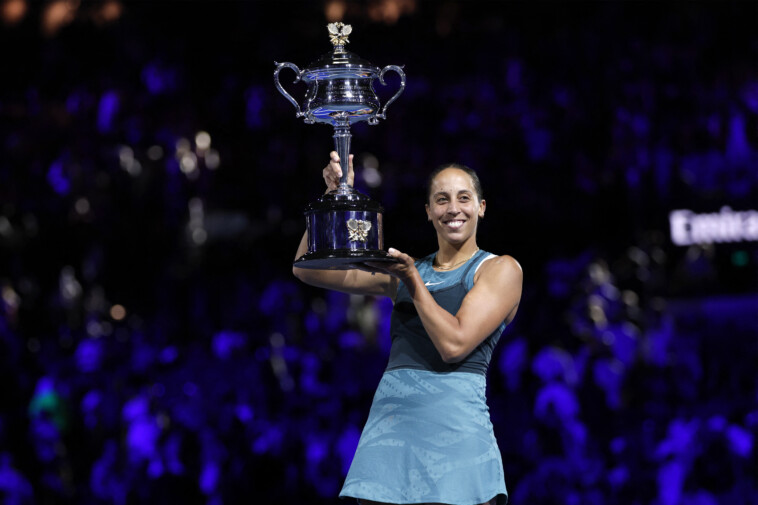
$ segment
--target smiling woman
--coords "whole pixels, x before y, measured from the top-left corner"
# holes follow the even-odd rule
[[[392,343],[388,364],[381,380],[340,497],[354,497],[364,504],[436,503],[470,505],[507,503],[507,496],[500,453],[494,435],[486,400],[486,374],[494,347],[518,309],[522,286],[522,270],[511,256],[497,256],[478,249],[476,238],[478,220],[484,217],[486,205],[479,180],[474,170],[459,164],[447,164],[433,171],[428,181],[426,213],[437,233],[438,250],[418,261],[392,248],[388,251],[399,263],[368,263],[361,269],[341,271],[293,269],[296,277],[309,284],[350,293],[389,296],[394,302],[390,328]],[[328,191],[337,187],[342,171],[336,152],[323,172]],[[307,232],[297,252],[297,258],[307,250]],[[347,179],[352,186],[353,176],[352,156]]]

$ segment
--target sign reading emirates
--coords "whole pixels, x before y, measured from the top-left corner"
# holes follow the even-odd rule
[[[672,211],[669,216],[671,239],[674,244],[683,246],[695,244],[752,241],[758,241],[758,211],[754,210],[740,211],[733,211],[729,206],[723,206],[719,212],[698,214],[690,210],[682,209]]]

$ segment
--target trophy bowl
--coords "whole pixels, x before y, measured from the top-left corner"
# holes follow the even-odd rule
[[[349,159],[351,137],[350,126],[358,121],[366,121],[373,126],[386,117],[386,109],[405,89],[405,75],[401,67],[389,65],[381,69],[345,49],[352,28],[342,23],[332,23],[327,26],[334,49],[302,70],[291,62],[276,63],[274,79],[277,90],[296,107],[296,116],[308,124],[322,123],[334,126],[335,150],[343,162]],[[349,269],[358,267],[362,262],[396,262],[383,248],[383,207],[347,183],[348,168],[343,165],[343,174],[338,187],[307,206],[305,212],[309,250],[292,264],[297,267],[315,269]],[[400,76],[400,87],[392,97],[382,106],[373,86],[376,79],[385,86],[384,75],[392,71]],[[285,68],[295,72],[295,83],[302,81],[308,85],[301,105],[280,84],[279,75]]]

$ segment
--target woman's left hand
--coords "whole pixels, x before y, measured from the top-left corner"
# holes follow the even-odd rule
[[[363,270],[371,272],[384,273],[388,274],[402,281],[410,280],[416,271],[415,262],[412,257],[393,248],[389,248],[387,252],[391,257],[396,258],[399,262],[364,262],[359,268]]]

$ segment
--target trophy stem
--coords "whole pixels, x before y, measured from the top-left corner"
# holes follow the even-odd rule
[[[342,174],[338,190],[341,193],[349,192],[351,187],[348,183],[349,157],[351,140],[350,123],[346,120],[335,124],[335,132],[333,136],[335,143],[335,149],[339,157],[342,170]]]

